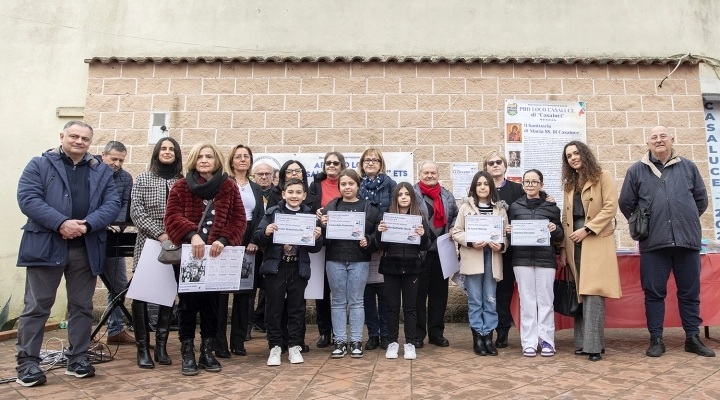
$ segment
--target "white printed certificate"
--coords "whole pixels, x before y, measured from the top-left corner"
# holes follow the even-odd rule
[[[512,228],[511,239],[512,246],[550,246],[550,232],[548,226],[549,220],[545,219],[543,220],[513,220],[511,224]]]
[[[181,251],[180,277],[178,287],[178,293],[216,291],[236,291],[241,289],[241,279],[245,278],[252,286],[254,269],[249,264],[250,260],[254,265],[254,259],[245,261],[245,246],[226,246],[218,257],[209,257],[210,245],[206,245],[204,257],[199,260],[192,255],[192,245],[183,243]]]
[[[354,240],[361,240],[365,234],[365,212],[353,212],[329,211],[326,229],[326,237],[329,239]]]
[[[273,233],[273,243],[278,244],[287,244],[294,245],[313,246],[315,243],[314,229],[316,225],[316,216],[313,214],[288,214],[276,213],[274,223],[278,226],[278,230]]]
[[[467,242],[489,242],[502,243],[504,234],[503,229],[503,216],[491,216],[469,215],[465,217],[465,238]]]
[[[420,244],[421,237],[417,234],[415,230],[417,227],[422,225],[422,216],[418,215],[411,215],[391,213],[384,213],[383,220],[388,228],[387,231],[382,232],[381,241],[388,242],[406,244]]]

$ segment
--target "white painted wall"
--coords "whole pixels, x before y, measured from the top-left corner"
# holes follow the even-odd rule
[[[88,68],[83,59],[98,56],[268,56],[273,55],[326,56],[417,55],[437,56],[662,57],[688,53],[720,57],[720,2],[709,0],[678,1],[672,0],[610,0],[606,1],[504,0],[344,1],[217,0],[213,1],[134,0],[122,1],[38,0],[3,0],[0,5],[0,120],[4,121],[5,156],[0,159],[4,172],[0,177],[0,208],[6,211],[0,237],[0,305],[13,295],[11,315],[17,315],[22,305],[24,270],[14,268],[23,217],[17,210],[15,195],[18,176],[30,157],[58,144],[58,132],[66,121],[55,116],[55,107],[84,106]],[[718,89],[718,78],[705,72],[702,85]],[[64,301],[59,298],[55,313],[63,314]]]

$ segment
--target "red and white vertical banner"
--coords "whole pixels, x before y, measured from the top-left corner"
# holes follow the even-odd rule
[[[718,126],[717,122],[720,118],[720,101],[714,101],[706,100],[704,103],[705,125],[706,131],[706,141],[708,156],[708,164],[710,176],[710,189],[709,198],[714,218],[714,240],[720,240],[720,143],[718,140],[720,137],[717,130]]]

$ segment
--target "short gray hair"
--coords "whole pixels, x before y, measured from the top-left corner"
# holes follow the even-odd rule
[[[71,120],[64,125],[63,129],[63,133],[65,133],[67,129],[74,125],[77,125],[88,129],[90,130],[92,136],[94,133],[93,128],[88,124],[82,121],[76,120]]]
[[[109,141],[105,146],[103,152],[104,154],[108,154],[109,152],[113,150],[117,151],[121,153],[126,153],[127,151],[126,146],[122,143],[118,141]]]

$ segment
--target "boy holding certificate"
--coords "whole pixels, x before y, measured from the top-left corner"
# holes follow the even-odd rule
[[[468,296],[468,307],[469,321],[473,336],[473,348],[475,353],[482,356],[497,356],[498,352],[493,342],[493,330],[497,328],[498,320],[495,297],[497,282],[503,279],[502,253],[507,247],[505,232],[507,224],[506,203],[500,199],[491,174],[485,171],[479,171],[473,177],[469,190],[470,197],[465,198],[459,210],[457,220],[452,232],[453,238],[460,246],[460,273],[465,276],[465,286]]]
[[[294,364],[304,362],[301,352],[303,325],[305,318],[305,307],[304,294],[311,273],[309,253],[319,252],[322,247],[321,229],[315,226],[313,230],[314,244],[307,246],[295,244],[274,243],[273,237],[276,231],[283,229],[275,223],[277,215],[312,214],[312,209],[303,203],[306,197],[305,183],[301,180],[293,178],[288,180],[282,193],[283,199],[275,206],[268,208],[263,220],[254,235],[254,242],[265,249],[264,258],[260,271],[265,280],[266,304],[266,325],[270,354],[266,365],[276,366],[281,364],[282,328],[282,314],[285,300],[287,297],[289,361]],[[306,242],[301,234],[297,242]]]

